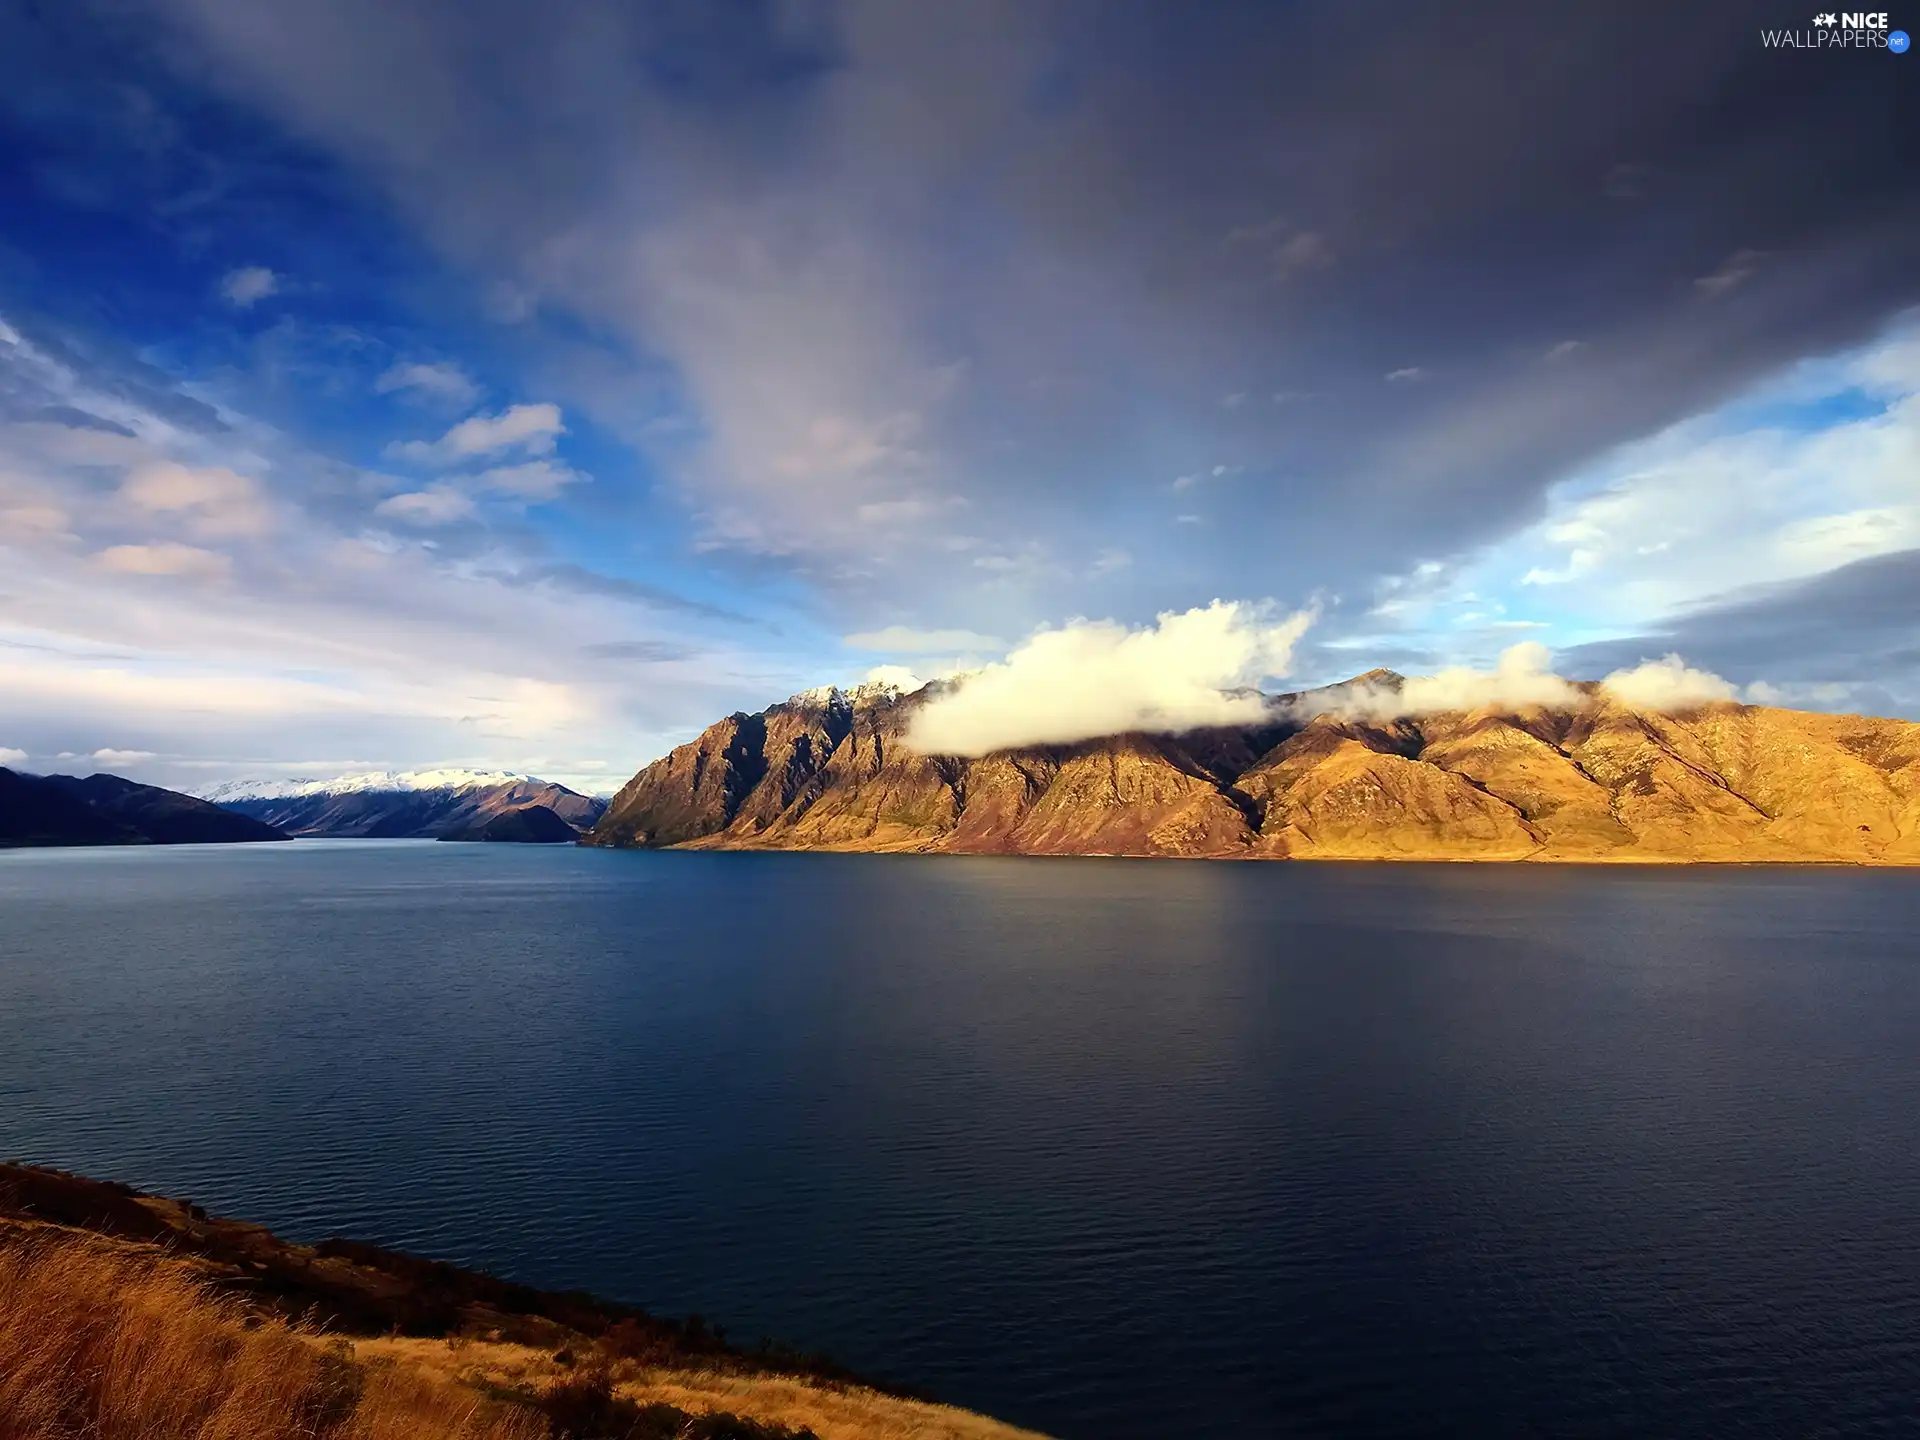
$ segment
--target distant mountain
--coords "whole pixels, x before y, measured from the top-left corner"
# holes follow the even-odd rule
[[[578,843],[581,832],[545,805],[530,805],[500,813],[463,828],[448,831],[437,837],[444,841],[466,841],[532,843]]]
[[[199,798],[100,773],[85,777],[35,776],[0,768],[0,846],[221,843],[281,840],[289,837],[261,820],[231,813]]]
[[[589,829],[604,812],[606,802],[553,783],[514,773],[441,770],[356,774],[312,782],[246,782],[224,785],[204,793],[224,810],[258,819],[296,836],[342,838],[440,838],[466,834],[498,815],[541,806],[575,832]]]
[[[1670,715],[1631,708],[1592,685],[1576,708],[1441,713],[1381,723],[1344,720],[1275,696],[1269,724],[1168,735],[1127,734],[1070,745],[1011,749],[975,759],[918,754],[903,743],[910,719],[932,693],[799,696],[757,714],[734,714],[633,776],[587,839],[593,845],[1261,858],[1816,861],[1920,864],[1920,723],[1714,703]],[[1400,678],[1380,671],[1362,682],[1396,685]]]

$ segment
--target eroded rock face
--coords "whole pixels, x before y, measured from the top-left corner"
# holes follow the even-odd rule
[[[640,772],[615,799],[588,842],[609,845],[1321,859],[1790,860],[1920,863],[1920,724],[1719,703],[1673,716],[1634,711],[1600,695],[1579,710],[1449,713],[1376,725],[1327,718],[1173,736],[1123,735],[1070,746],[1031,747],[972,759],[916,754],[901,741],[911,715],[927,697],[813,692],[753,716],[734,715]]]

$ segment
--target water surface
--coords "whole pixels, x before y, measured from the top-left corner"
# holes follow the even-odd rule
[[[1920,875],[1852,870],[1354,866],[642,853],[408,842],[298,842],[282,846],[0,853],[0,1152],[133,1182],[310,1239],[338,1232],[724,1323],[736,1341],[768,1334],[1073,1440],[1293,1434],[1911,1434],[1920,1381]]]

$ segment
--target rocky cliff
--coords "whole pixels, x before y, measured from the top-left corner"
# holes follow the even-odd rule
[[[1302,715],[1292,697],[1275,697],[1270,724],[1169,736],[1136,734],[966,758],[920,755],[903,742],[913,712],[931,696],[813,692],[753,715],[735,714],[637,773],[586,838],[596,845],[1241,858],[1920,862],[1920,723],[1717,703],[1674,714],[1635,710],[1590,686],[1579,708],[1443,713],[1376,723]]]

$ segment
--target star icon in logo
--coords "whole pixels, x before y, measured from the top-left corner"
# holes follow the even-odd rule
[[[1813,22],[1816,26],[1829,27],[1837,24],[1836,15],[1831,12],[1815,15]]]

